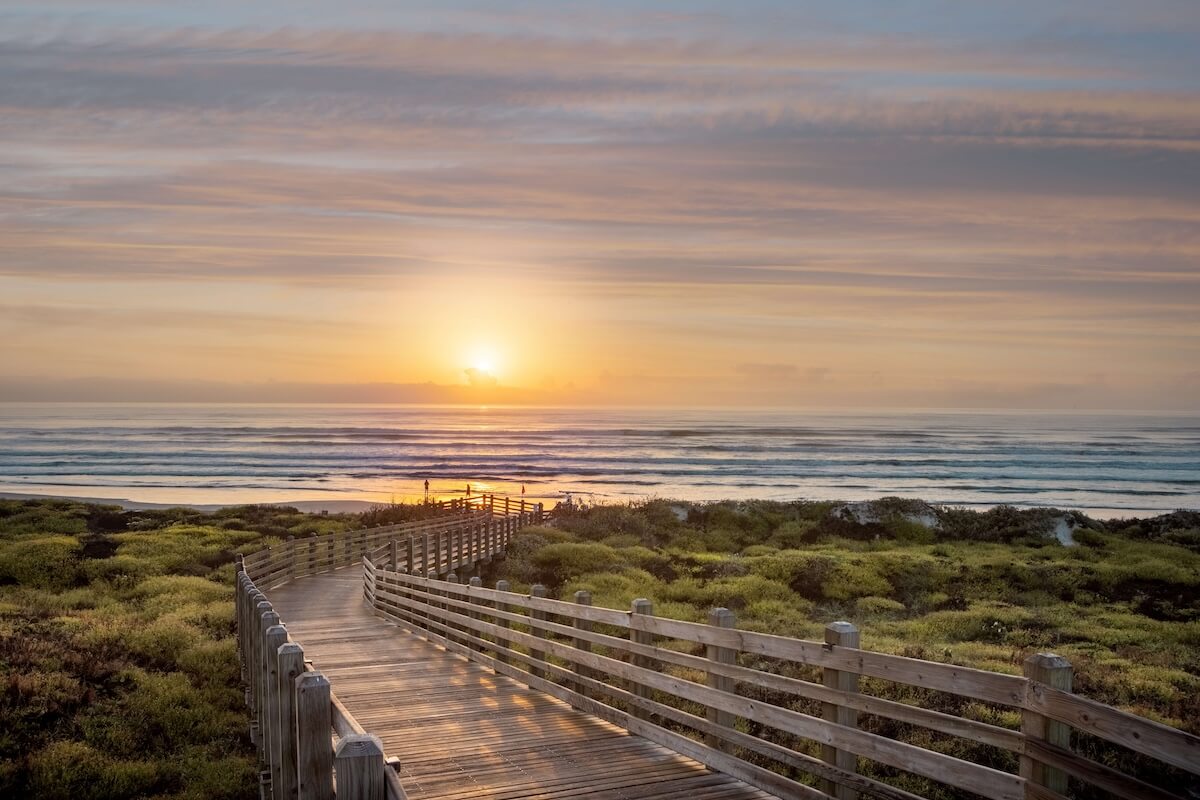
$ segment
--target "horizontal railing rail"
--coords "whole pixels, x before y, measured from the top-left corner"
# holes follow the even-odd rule
[[[715,608],[706,624],[656,617],[648,600],[635,601],[630,611],[593,607],[586,592],[575,593],[574,603],[546,598],[544,586],[533,586],[529,595],[510,592],[505,581],[487,590],[476,577],[468,586],[419,574],[422,563],[396,554],[363,558],[364,592],[378,613],[452,650],[726,773],[785,797],[872,797],[913,800],[917,795],[859,773],[860,759],[995,800],[1066,797],[1069,777],[1120,797],[1165,799],[1176,796],[1071,750],[1072,730],[1095,737],[1194,775],[1200,774],[1200,738],[1070,693],[1070,665],[1059,657],[1040,653],[1027,659],[1023,677],[863,650],[855,626],[842,622],[829,625],[822,643],[735,629],[733,613]],[[867,694],[860,685],[862,678],[917,687],[1021,711],[1020,730]],[[978,763],[862,728],[859,716],[927,729],[942,739],[960,739],[1006,757]],[[779,772],[801,772],[821,780],[821,792]],[[819,743],[819,757],[788,745],[800,741]],[[418,574],[410,574],[406,563],[416,563]]]
[[[380,561],[380,566],[396,566],[395,554],[415,552],[413,542],[421,542],[421,563],[436,575],[500,556],[515,530],[543,519],[541,505],[511,503],[496,513],[491,510],[494,500],[490,496],[484,501],[444,507],[445,515],[419,521],[299,539],[290,539],[277,547],[238,557],[235,602],[238,644],[248,704],[252,712],[251,735],[264,768],[261,774],[262,795],[269,800],[328,800],[336,795],[339,800],[405,800],[405,794],[396,771],[398,764],[387,759],[379,739],[366,732],[334,694],[328,680],[304,660],[303,647],[291,637],[264,591],[296,579],[361,563],[371,575],[376,568],[373,557],[393,556],[391,562]]]
[[[279,545],[262,549],[244,556],[244,563],[247,570],[263,588],[268,589],[294,579],[356,564],[363,555],[391,541],[403,542],[413,534],[428,536],[455,530],[467,520],[480,521],[516,518],[523,524],[536,524],[545,518],[542,504],[491,495],[481,496],[444,501],[435,505],[442,516],[391,525],[298,538],[290,537]]]
[[[244,570],[239,570],[236,608],[239,646],[243,656],[243,679],[247,686],[247,702],[253,714],[251,736],[264,769],[259,777],[264,798],[300,798],[306,800],[360,800],[407,800],[394,768],[388,765],[379,739],[366,733],[333,694],[329,681],[306,662],[302,646],[292,640],[270,602]]]

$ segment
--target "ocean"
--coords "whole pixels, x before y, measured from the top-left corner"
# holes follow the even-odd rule
[[[533,407],[89,404],[0,404],[0,492],[131,499],[145,502],[190,504],[354,500],[385,502],[419,499],[427,479],[433,496],[450,498],[466,491],[522,493],[531,499],[621,501],[653,497],[693,500],[736,499],[869,499],[897,494],[955,506],[1052,506],[1082,510],[1101,517],[1151,514],[1200,506],[1200,417],[1139,414],[929,412],[847,413],[789,411],[538,408]]]

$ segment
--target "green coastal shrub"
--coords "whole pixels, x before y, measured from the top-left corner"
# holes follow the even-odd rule
[[[29,767],[31,796],[44,800],[118,800],[122,798],[142,797],[155,794],[160,781],[156,765],[150,762],[114,760],[86,743],[71,741],[59,741],[48,745],[30,758]]]
[[[787,520],[774,530],[768,541],[780,549],[792,549],[815,543],[819,539],[820,529],[816,520],[805,519],[807,520]]]
[[[580,543],[565,542],[544,545],[532,555],[532,562],[536,570],[536,576],[539,581],[551,587],[557,587],[567,580],[589,573],[619,570],[625,568],[627,562],[615,549],[598,543]]]
[[[231,588],[208,579],[196,576],[174,575],[164,575],[147,579],[140,582],[126,595],[140,602],[142,608],[148,613],[156,616],[176,609],[185,604],[218,602],[230,600]]]
[[[899,601],[884,597],[872,596],[858,598],[854,606],[856,613],[866,616],[883,616],[903,614],[906,610],[905,605]]]
[[[663,597],[664,584],[645,570],[635,569],[628,569],[619,573],[605,572],[587,574],[566,582],[561,588],[560,597],[571,598],[577,590],[588,590],[592,595],[593,605],[619,609],[629,609],[633,600],[640,598],[654,599]]]
[[[48,500],[40,501],[0,500],[0,537],[8,541],[25,535],[42,536],[49,534],[77,536],[87,532],[86,514],[87,506],[69,501]]]
[[[818,598],[823,597],[821,587],[837,565],[837,560],[833,556],[795,550],[787,550],[771,555],[747,559],[750,572],[789,586],[803,597]]]
[[[740,610],[756,600],[787,600],[793,597],[787,586],[758,575],[717,578],[705,581],[693,578],[679,579],[664,585],[661,596],[669,600],[688,603],[703,610],[719,607]]]
[[[70,536],[41,536],[8,542],[0,546],[0,582],[6,581],[32,587],[51,589],[61,589],[74,585],[78,578],[78,554],[81,548],[78,539]]]
[[[83,574],[89,582],[104,582],[118,588],[129,588],[148,576],[162,572],[157,566],[131,555],[115,555],[105,559],[84,559],[80,565]]]
[[[6,687],[7,700],[0,703],[0,797],[77,798],[222,798],[248,800],[256,794],[255,757],[244,735],[246,719],[232,626],[232,553],[241,548],[248,552],[267,540],[261,532],[220,529],[210,518],[191,510],[129,513],[84,504],[0,501],[0,685]]]

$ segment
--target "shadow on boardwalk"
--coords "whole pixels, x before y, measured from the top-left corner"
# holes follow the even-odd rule
[[[332,681],[339,699],[365,728],[381,738],[386,752],[402,761],[401,779],[409,798],[625,798],[629,800],[683,797],[696,800],[766,799],[773,796],[599,719],[445,650],[377,617],[363,601],[361,568],[356,566],[301,579],[271,591],[273,606],[287,624],[290,636],[304,644],[306,657]]]

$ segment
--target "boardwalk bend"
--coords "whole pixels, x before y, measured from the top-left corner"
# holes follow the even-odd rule
[[[1198,785],[1200,738],[1071,693],[1071,666],[1057,655],[1030,656],[1020,677],[862,650],[857,629],[846,621],[828,625],[824,643],[737,630],[732,612],[714,608],[706,625],[656,617],[650,600],[635,600],[630,611],[593,607],[587,592],[556,601],[536,584],[528,595],[458,579],[502,555],[516,530],[542,521],[542,507],[486,496],[447,504],[439,516],[418,522],[295,540],[239,559],[236,599],[239,641],[265,800],[397,800],[401,798],[539,798],[737,800],[772,797],[913,800],[920,796],[858,773],[861,760],[883,765],[872,774],[913,775],[933,780],[968,798],[1056,800],[1079,795],[1165,800],[1173,795],[1087,757],[1082,743],[1102,740],[1156,762],[1172,786]],[[1020,712],[1019,730],[873,696],[865,688],[890,681]],[[926,729],[930,750],[859,728],[860,717],[893,721],[892,729]],[[968,740],[980,763],[955,758],[932,748],[952,739]],[[819,746],[819,756],[796,749],[804,739]]]

